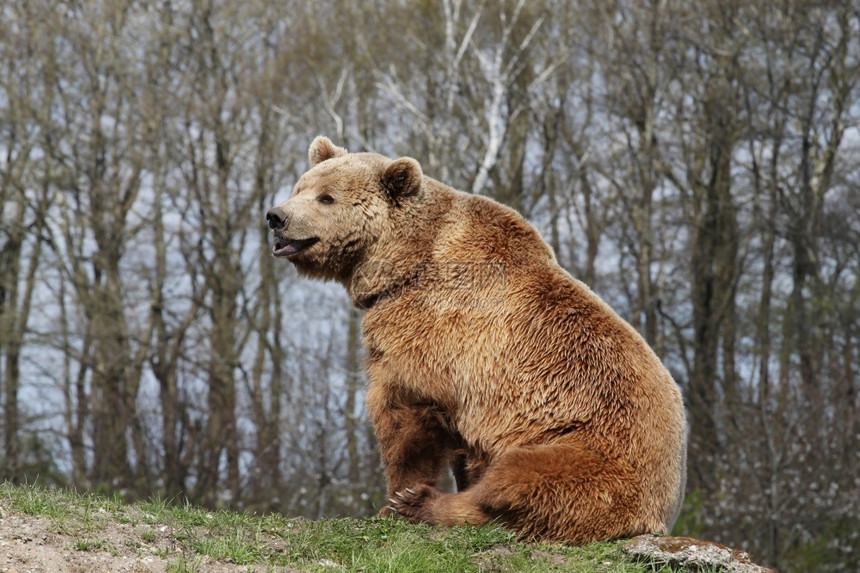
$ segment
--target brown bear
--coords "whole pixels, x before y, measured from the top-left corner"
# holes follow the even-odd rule
[[[667,534],[678,514],[686,480],[686,424],[680,389],[642,337],[584,284],[567,274],[537,230],[516,212],[485,197],[460,192],[424,175],[418,161],[407,157],[394,160],[372,153],[350,153],[320,136],[309,146],[311,169],[300,178],[290,198],[265,215],[275,239],[273,255],[289,259],[303,275],[339,281],[347,288],[354,304],[366,309],[362,324],[368,379],[366,402],[385,464],[389,502],[379,513],[436,525],[500,523],[528,539],[580,544],[647,533]],[[449,466],[455,476],[457,493],[439,490],[440,475]]]

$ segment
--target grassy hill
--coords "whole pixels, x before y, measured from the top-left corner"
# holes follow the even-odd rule
[[[226,511],[213,511],[157,500],[129,505],[118,499],[38,487],[3,484],[0,488],[0,571],[127,571],[132,573],[213,571],[410,572],[541,572],[548,571],[637,573],[659,571],[654,567],[629,561],[619,543],[599,543],[579,548],[554,545],[518,543],[510,533],[498,528],[463,527],[447,529],[411,525],[397,519],[331,519],[316,521],[288,518],[276,514],[256,515]]]

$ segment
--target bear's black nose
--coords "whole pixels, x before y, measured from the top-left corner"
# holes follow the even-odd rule
[[[284,211],[278,207],[276,207],[269,210],[266,215],[268,226],[272,229],[280,229],[286,226],[286,224],[288,217],[285,211]]]

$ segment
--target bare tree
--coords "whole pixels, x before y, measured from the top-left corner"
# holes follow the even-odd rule
[[[14,6],[16,18],[7,29],[7,42],[11,56],[4,59],[4,66],[0,74],[0,110],[0,136],[3,142],[0,163],[0,277],[0,374],[3,414],[3,448],[2,475],[11,480],[34,479],[33,475],[27,475],[21,436],[26,429],[22,423],[20,405],[22,348],[26,344],[39,264],[42,260],[43,235],[48,211],[52,199],[45,183],[45,164],[37,159],[38,140],[45,136],[32,120],[34,116],[45,116],[50,105],[38,76],[49,71],[39,67],[46,62],[37,56],[44,48],[32,33],[31,27],[40,27],[39,23],[24,17],[24,7]],[[30,62],[28,72],[20,75],[19,62]]]

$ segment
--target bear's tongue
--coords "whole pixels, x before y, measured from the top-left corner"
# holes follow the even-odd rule
[[[286,256],[297,253],[313,244],[318,239],[314,238],[299,240],[293,240],[281,238],[277,238],[273,247],[273,254],[277,256]]]

